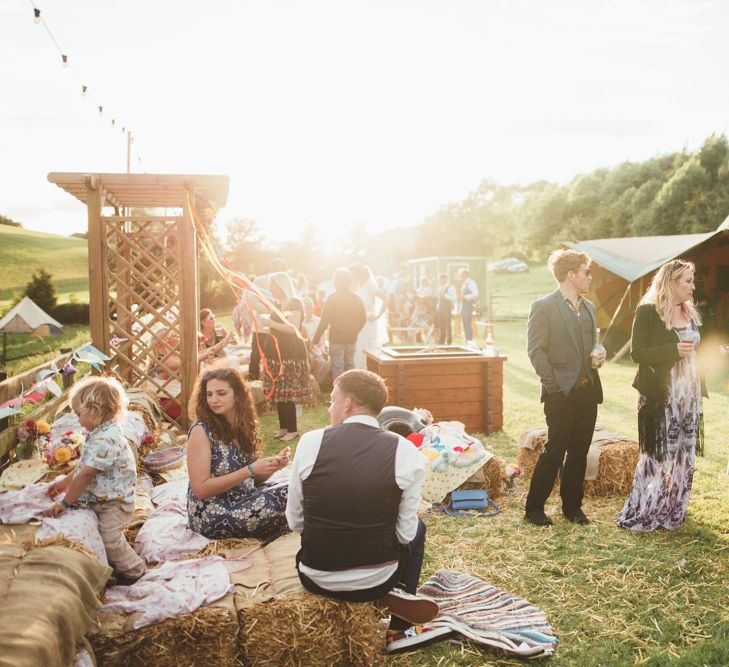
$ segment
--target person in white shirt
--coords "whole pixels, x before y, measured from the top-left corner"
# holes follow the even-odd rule
[[[461,291],[461,312],[465,339],[468,343],[473,340],[472,318],[474,306],[479,298],[479,291],[476,282],[470,277],[470,273],[468,269],[462,268],[459,272],[459,276],[462,280]]]
[[[410,441],[379,426],[376,418],[387,400],[387,389],[381,377],[368,371],[353,368],[335,379],[329,411],[331,426],[304,434],[299,442],[291,471],[286,515],[291,531],[301,532],[302,547],[297,556],[297,567],[302,584],[310,592],[337,599],[359,602],[381,600],[392,612],[387,651],[397,650],[439,636],[438,629],[410,627],[431,620],[437,613],[437,606],[431,599],[414,597],[419,580],[425,545],[425,525],[416,515],[428,460]]]
[[[445,344],[452,345],[452,334],[451,317],[454,305],[457,299],[455,287],[449,282],[447,273],[440,273],[439,278],[438,299],[436,307],[435,324],[438,331],[438,344],[441,345]]]

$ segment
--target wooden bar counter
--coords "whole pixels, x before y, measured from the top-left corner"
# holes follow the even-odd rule
[[[420,346],[395,346],[366,351],[367,369],[380,375],[386,382],[389,394],[388,404],[410,409],[417,407],[428,409],[436,421],[461,421],[468,433],[478,432],[487,434],[503,429],[503,364],[506,358],[502,356],[490,357],[470,348],[458,346],[440,346],[433,350]]]

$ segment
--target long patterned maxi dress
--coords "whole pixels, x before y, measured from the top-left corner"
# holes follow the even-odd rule
[[[288,480],[269,482],[256,486],[253,480],[249,478],[227,491],[202,501],[196,497],[189,486],[187,496],[188,524],[191,529],[210,539],[253,537],[263,539],[288,531],[285,514],[288,492]],[[208,424],[198,420],[189,429],[201,424],[210,442],[211,450],[211,475],[221,476],[243,468],[252,461],[231,442],[227,443],[215,438]]]
[[[618,527],[645,532],[652,531],[660,527],[671,530],[681,527],[686,514],[692,482],[697,445],[701,427],[701,384],[696,361],[696,352],[681,359],[671,369],[667,396],[665,404],[665,429],[659,429],[666,435],[665,454],[661,461],[644,452],[641,453],[635,474],[632,490],[616,520]],[[642,395],[639,399],[639,408],[646,400]],[[694,335],[697,342],[699,337],[698,331],[694,330]]]

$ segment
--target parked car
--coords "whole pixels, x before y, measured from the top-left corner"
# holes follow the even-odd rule
[[[495,261],[487,265],[488,270],[498,274],[528,272],[529,268],[527,264],[517,258],[512,257]]]

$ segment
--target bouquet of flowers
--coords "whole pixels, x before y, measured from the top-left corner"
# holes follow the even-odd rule
[[[45,448],[47,444],[50,431],[50,425],[44,420],[25,419],[16,429],[16,437],[18,441],[15,451],[17,458],[22,459],[30,459],[40,455],[41,450]]]
[[[521,470],[517,465],[512,463],[506,466],[505,471],[505,490],[508,492],[515,492],[517,485],[517,478],[521,476]]]
[[[44,452],[44,457],[47,464],[51,466],[63,465],[80,457],[81,449],[85,439],[83,435],[77,432],[72,431],[68,431],[55,441],[49,441]]]

